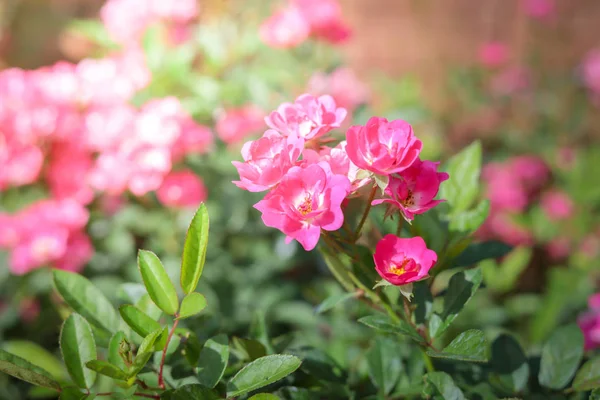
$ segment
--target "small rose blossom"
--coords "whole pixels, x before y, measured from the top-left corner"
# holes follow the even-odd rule
[[[372,202],[372,206],[377,204],[388,203],[391,207],[388,213],[397,210],[401,212],[405,219],[409,221],[414,219],[414,215],[423,213],[431,209],[444,200],[433,200],[437,195],[441,183],[449,178],[448,174],[444,172],[436,172],[440,162],[422,161],[418,157],[412,165],[397,176],[392,175],[388,185],[385,190],[386,197],[382,199],[377,199]]]
[[[569,218],[574,214],[574,204],[570,197],[564,192],[557,190],[552,190],[543,194],[541,200],[541,206],[546,215],[550,220],[557,221]]]
[[[161,186],[156,192],[158,200],[165,206],[174,207],[197,207],[202,202],[206,200],[207,194],[206,189],[202,180],[189,170],[172,172],[166,176]]]
[[[306,140],[317,138],[327,133],[335,128],[339,128],[347,115],[346,109],[337,106],[334,99],[328,95],[324,95],[317,97],[307,94],[303,94],[296,99],[294,103],[284,103],[280,105],[276,111],[271,112],[269,116],[265,117],[266,124],[271,128],[285,136],[295,135]]]
[[[422,142],[415,137],[411,125],[402,120],[396,120],[389,122],[386,118],[373,117],[368,120],[365,126],[353,126],[349,128],[346,135],[348,156],[352,162],[360,168],[370,171],[378,175],[388,175],[401,172],[411,166],[418,157],[422,147]]]
[[[283,177],[291,167],[295,165],[304,147],[304,140],[292,135],[287,137],[282,136],[277,132],[273,130],[267,130],[261,138],[255,141],[247,142],[242,149],[242,154],[244,162],[233,161],[232,163],[237,169],[241,179],[232,183],[241,188],[253,192],[258,192],[270,189],[279,183]]]
[[[425,242],[421,237],[405,238],[400,238],[391,234],[387,234],[377,243],[374,255],[375,268],[379,275],[391,284],[398,286],[407,284],[427,278],[429,271],[437,261],[437,254],[432,250],[428,249]]]
[[[494,68],[506,63],[509,53],[508,47],[505,43],[501,42],[489,42],[484,44],[480,47],[478,55],[479,61],[483,66],[490,68]]]
[[[275,48],[288,48],[296,46],[305,41],[310,36],[310,25],[300,10],[296,7],[291,6],[280,10],[274,14],[262,24],[259,31],[261,40],[266,44]]]
[[[307,252],[315,248],[320,237],[321,230],[334,231],[342,227],[344,216],[341,206],[350,189],[350,183],[346,176],[333,174],[326,161],[304,167],[292,167],[285,176],[277,187],[270,192],[264,199],[257,203],[254,207],[262,213],[262,219],[266,226],[277,228],[287,235],[286,242],[296,239]]]

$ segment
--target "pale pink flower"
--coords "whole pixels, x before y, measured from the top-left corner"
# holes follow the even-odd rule
[[[70,235],[68,240],[65,254],[53,263],[56,268],[74,272],[81,272],[92,257],[94,252],[93,246],[89,237],[84,232],[77,232]]]
[[[448,174],[444,172],[436,172],[440,162],[421,161],[418,157],[412,165],[397,176],[392,175],[388,185],[385,190],[386,197],[374,200],[371,204],[375,205],[386,203],[391,206],[387,213],[388,215],[397,210],[401,212],[405,219],[410,221],[414,219],[414,215],[423,213],[431,209],[444,200],[433,200],[437,195],[441,183],[449,178]]]
[[[405,238],[400,238],[392,234],[388,234],[377,243],[374,255],[375,268],[377,272],[383,279],[392,284],[398,286],[407,284],[427,278],[429,271],[437,261],[437,254],[432,250],[428,249],[425,242],[421,237]]]
[[[94,199],[94,192],[87,180],[89,171],[92,169],[93,162],[91,153],[81,146],[68,142],[66,143],[57,143],[52,147],[51,156],[46,172],[46,180],[55,199],[62,199],[71,198],[83,204],[88,204]]]
[[[9,262],[11,272],[17,275],[23,275],[40,266],[48,265],[52,262],[62,257],[66,253],[69,231],[63,227],[42,227],[37,229],[28,236],[26,240],[20,243],[12,250]]]
[[[158,200],[164,205],[170,207],[198,207],[200,203],[206,200],[207,196],[207,191],[201,179],[192,172],[188,170],[172,172],[165,177],[161,186],[156,193]]]
[[[340,67],[335,70],[331,73],[327,74],[320,72],[313,74],[308,84],[309,92],[316,95],[330,94],[334,99],[337,105],[351,111],[360,105],[368,102],[370,97],[370,92],[368,86],[358,79],[355,73],[350,68]]]
[[[287,48],[296,46],[305,41],[310,36],[310,25],[301,11],[296,7],[288,7],[278,11],[262,23],[259,31],[261,40],[266,44],[275,48]]]
[[[292,0],[292,6],[298,9],[310,26],[310,32],[312,36],[328,41],[335,44],[346,40],[351,36],[351,31],[348,25],[343,21],[341,8],[338,0]]]
[[[564,192],[557,190],[550,190],[542,195],[540,202],[541,202],[541,206],[546,215],[550,220],[557,221],[569,218],[574,214],[574,204],[570,197]]]
[[[267,130],[261,138],[257,140],[245,143],[242,149],[242,154],[244,162],[233,161],[232,164],[237,168],[241,180],[232,182],[240,188],[253,192],[258,192],[270,189],[278,184],[291,167],[295,165],[304,147],[304,140],[293,135],[284,137],[274,130]]]
[[[346,150],[351,161],[360,168],[370,171],[378,175],[388,175],[401,172],[409,167],[419,156],[422,146],[422,142],[414,136],[411,125],[402,120],[396,120],[389,122],[386,118],[373,117],[368,120],[365,126],[351,126],[346,133],[347,143]]]
[[[478,57],[480,63],[484,66],[490,68],[498,67],[507,62],[509,54],[509,47],[503,42],[493,41],[485,43],[479,48]]]
[[[347,114],[346,109],[337,106],[334,99],[328,95],[324,95],[317,97],[307,94],[303,94],[296,99],[294,103],[284,103],[280,105],[276,111],[271,112],[269,116],[265,117],[265,121],[268,126],[285,136],[294,135],[307,140],[314,139],[322,136],[333,129],[340,127]]]
[[[333,174],[326,161],[304,167],[292,167],[284,177],[278,186],[271,191],[264,199],[257,203],[254,207],[262,212],[262,219],[266,226],[277,228],[287,235],[286,241],[297,240],[305,250],[309,251],[315,248],[318,242],[321,230],[334,231],[342,227],[344,216],[341,206],[350,189],[350,183],[346,176]]]
[[[256,107],[251,105],[241,107],[227,110],[217,119],[215,130],[220,139],[227,144],[235,144],[240,142],[248,136],[256,133],[264,129],[264,115],[263,111]]]
[[[527,15],[533,18],[542,19],[549,19],[556,15],[555,4],[554,0],[522,0],[524,9]]]
[[[91,107],[85,115],[83,123],[84,135],[86,146],[92,150],[102,152],[117,148],[122,141],[127,137],[131,135],[134,130],[134,125],[137,112],[134,108],[126,104],[118,103],[112,106]]]
[[[5,149],[0,148],[0,190],[11,187],[26,185],[35,182],[40,174],[43,164],[43,153],[39,147],[31,145],[24,146],[20,145],[11,145]],[[2,138],[0,135],[0,145]]]
[[[581,72],[583,81],[589,90],[597,94],[600,93],[600,49],[593,49],[587,53],[583,61],[581,68]]]

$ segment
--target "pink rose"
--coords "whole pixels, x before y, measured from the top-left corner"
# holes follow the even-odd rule
[[[422,161],[417,158],[413,164],[407,169],[400,173],[398,177],[394,176],[390,177],[389,183],[385,190],[386,198],[374,200],[371,204],[375,205],[386,203],[392,206],[391,210],[399,210],[408,221],[413,220],[415,214],[423,214],[444,200],[434,200],[439,190],[440,183],[448,179],[449,175],[444,172],[436,172],[440,162]]]
[[[263,129],[264,125],[264,113],[256,107],[250,105],[234,109],[226,110],[224,114],[217,120],[216,127],[216,131],[220,139],[227,144],[234,144],[240,142],[246,137]]]
[[[279,132],[284,136],[295,135],[301,138],[308,140],[320,137],[335,128],[339,128],[347,115],[347,111],[343,108],[337,107],[334,99],[328,95],[324,95],[317,97],[307,94],[303,94],[296,99],[294,103],[284,103],[279,106],[277,110],[272,112],[265,119],[266,124],[271,128]]]
[[[570,197],[564,192],[556,190],[552,190],[543,194],[541,200],[541,206],[547,217],[551,220],[556,221],[566,219],[572,216],[574,209],[574,204]]]
[[[554,0],[523,0],[523,6],[526,14],[532,18],[541,19],[548,19],[553,17],[555,13],[555,5]]]
[[[414,136],[411,125],[402,120],[396,120],[389,122],[386,118],[373,117],[368,120],[365,126],[353,126],[349,128],[346,135],[348,156],[352,162],[360,168],[367,170],[379,175],[388,175],[401,172],[411,166],[418,157],[422,147],[422,142]]]
[[[277,187],[270,192],[264,199],[257,203],[254,207],[262,212],[262,219],[266,226],[277,228],[287,235],[286,241],[297,240],[305,250],[309,251],[315,248],[320,237],[321,230],[334,231],[342,227],[344,216],[341,206],[350,189],[350,183],[346,176],[333,174],[326,161],[304,167],[292,167],[285,176]]]
[[[509,53],[508,47],[505,43],[501,42],[489,42],[484,44],[480,47],[478,57],[481,64],[486,67],[492,68],[497,67],[503,64],[507,61]]]
[[[600,293],[590,296],[588,303],[590,310],[582,315],[578,319],[578,324],[584,336],[584,346],[586,350],[591,350],[600,346]]]
[[[304,147],[304,141],[294,136],[283,137],[274,130],[267,130],[261,138],[255,141],[247,142],[242,149],[242,154],[244,162],[233,161],[232,164],[237,168],[241,180],[232,182],[240,188],[253,192],[258,192],[267,190],[277,185],[286,173],[297,161]]]
[[[296,7],[288,7],[278,11],[262,24],[259,31],[260,37],[265,44],[275,48],[287,48],[296,46],[306,40],[310,34],[310,24],[305,18],[302,12]]]
[[[339,43],[348,39],[351,35],[351,31],[348,25],[342,19],[342,11],[338,0],[292,0],[292,4],[301,12],[304,18],[308,23],[310,27],[310,33],[315,37],[323,39],[332,43]]]
[[[600,49],[593,49],[587,53],[583,61],[581,68],[581,72],[583,81],[589,90],[595,93],[600,93]]]
[[[428,249],[425,242],[421,237],[406,238],[400,238],[392,234],[388,234],[377,243],[374,258],[375,266],[376,270],[381,277],[390,283],[398,286],[407,284],[421,280],[428,277],[428,272],[437,261],[437,254],[432,250]]]
[[[206,189],[201,179],[189,170],[173,172],[166,176],[161,186],[156,192],[158,200],[165,206],[174,207],[196,207],[207,198],[207,194]]]

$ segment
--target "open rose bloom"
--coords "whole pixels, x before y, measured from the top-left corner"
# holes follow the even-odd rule
[[[429,271],[437,261],[437,254],[432,250],[428,249],[424,241],[421,237],[407,238],[400,238],[390,233],[378,242],[374,255],[375,267],[378,274],[389,283],[397,286],[404,285],[424,279],[428,276]]]

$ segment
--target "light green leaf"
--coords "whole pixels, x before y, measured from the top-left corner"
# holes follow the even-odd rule
[[[469,210],[454,214],[450,218],[448,229],[452,232],[458,232],[464,235],[468,235],[474,233],[485,221],[489,214],[490,206],[489,200],[482,200],[474,209]]]
[[[68,387],[62,388],[59,398],[59,400],[82,400],[88,398],[88,394],[81,392],[81,390],[75,387],[70,386],[72,387]]]
[[[190,317],[199,313],[206,307],[207,303],[206,298],[201,294],[197,292],[192,292],[187,295],[183,298],[181,305],[180,314],[178,319],[182,319]]]
[[[251,399],[248,400],[277,400],[281,399],[277,396],[272,394],[266,393],[259,393],[261,394],[257,394],[249,398]]]
[[[481,264],[485,285],[497,292],[507,292],[513,289],[523,271],[527,268],[531,259],[533,252],[531,247],[517,247],[510,252],[502,261],[500,265],[496,265],[496,262],[489,260]]]
[[[395,322],[385,315],[373,315],[361,318],[357,321],[381,332],[394,334],[405,335],[418,342],[424,342],[423,338],[419,334],[417,330],[406,322],[402,320]]]
[[[401,351],[396,342],[388,338],[379,337],[374,341],[373,345],[366,354],[367,361],[369,368],[369,375],[374,385],[379,388],[380,394],[385,395],[389,394],[394,388],[400,378],[403,368],[400,355]]]
[[[35,385],[44,387],[56,390],[60,390],[60,386],[47,371],[31,363],[20,357],[0,349],[0,371],[17,378]]]
[[[559,328],[553,332],[549,339],[543,347],[540,364],[540,369],[538,377],[540,384],[545,387],[557,390],[564,388],[569,382],[575,373],[583,356],[584,337],[579,327],[575,323]]]
[[[236,397],[268,385],[282,379],[299,368],[301,364],[301,360],[294,356],[288,355],[270,355],[259,358],[247,365],[232,378],[227,387],[227,397]]]
[[[208,243],[209,231],[209,219],[208,212],[205,205],[201,204],[194,217],[188,229],[183,251],[181,273],[181,287],[186,294],[193,292],[196,288],[203,271]]]
[[[356,293],[340,293],[342,294],[337,294],[329,297],[316,307],[315,312],[316,314],[320,314],[332,309],[338,305],[352,298],[356,298]]]
[[[127,374],[122,370],[116,366],[109,363],[105,361],[97,360],[93,360],[86,363],[86,367],[98,373],[99,374],[107,376],[111,378],[119,380],[126,381],[128,378]]]
[[[158,329],[146,336],[140,345],[137,352],[132,365],[129,369],[128,373],[129,377],[133,377],[140,371],[141,371],[150,359],[155,351],[157,351],[155,346],[157,342],[161,341],[161,336],[164,337],[168,334],[167,327],[163,329]]]
[[[60,270],[54,270],[53,274],[55,287],[68,305],[76,312],[82,316],[90,323],[101,329],[111,333],[114,333],[119,325],[119,317],[109,300],[87,279],[79,274]]]
[[[120,314],[123,319],[132,330],[142,337],[145,337],[154,331],[161,328],[160,324],[149,316],[133,305],[121,305],[119,309]]]
[[[444,372],[430,372],[425,377],[427,385],[424,389],[424,393],[428,398],[432,396],[436,399],[451,400],[466,400],[463,393],[454,382],[451,376]]]
[[[479,330],[469,330],[462,333],[458,336],[447,346],[439,353],[431,350],[427,350],[427,354],[433,357],[445,358],[462,361],[483,362],[487,362],[489,357],[489,347],[487,341],[483,332]]]
[[[140,270],[144,284],[153,302],[163,311],[167,314],[172,315],[176,314],[179,306],[176,290],[169,278],[159,258],[152,252],[141,249],[138,253],[138,266]]]
[[[59,341],[61,351],[67,370],[73,381],[79,388],[90,388],[94,384],[96,377],[96,373],[85,367],[86,362],[97,359],[96,346],[91,328],[88,322],[82,317],[76,313],[72,313],[65,321],[62,327]]]
[[[600,356],[598,356],[586,362],[577,373],[574,380],[573,385],[573,389],[580,391],[586,391],[598,388],[600,388]]]
[[[22,340],[12,340],[2,343],[2,349],[23,359],[37,366],[50,373],[55,380],[60,381],[64,381],[68,379],[68,375],[65,370],[63,363],[60,360],[47,350],[41,346],[33,342]]]
[[[228,364],[229,352],[229,347],[227,335],[221,334],[207,340],[202,349],[199,358],[197,369],[198,374],[197,378],[200,383],[205,386],[211,388],[215,387],[222,377]]]
[[[160,308],[157,307],[147,293],[144,286],[144,293],[135,304],[135,306],[151,318],[156,321],[160,319],[163,314]]]
[[[377,186],[380,190],[382,194],[383,194],[389,183],[389,176],[385,175],[379,175],[373,174],[372,176]]]
[[[450,178],[440,186],[439,194],[439,198],[445,199],[452,209],[451,214],[456,214],[468,210],[475,200],[479,192],[479,179],[481,166],[482,154],[481,145],[478,140],[450,159],[443,169],[450,174]]]
[[[127,339],[125,333],[121,331],[116,332],[110,340],[108,351],[108,361],[112,364],[118,367],[123,370],[127,369],[125,362],[120,353],[126,354],[130,352],[131,345]]]

